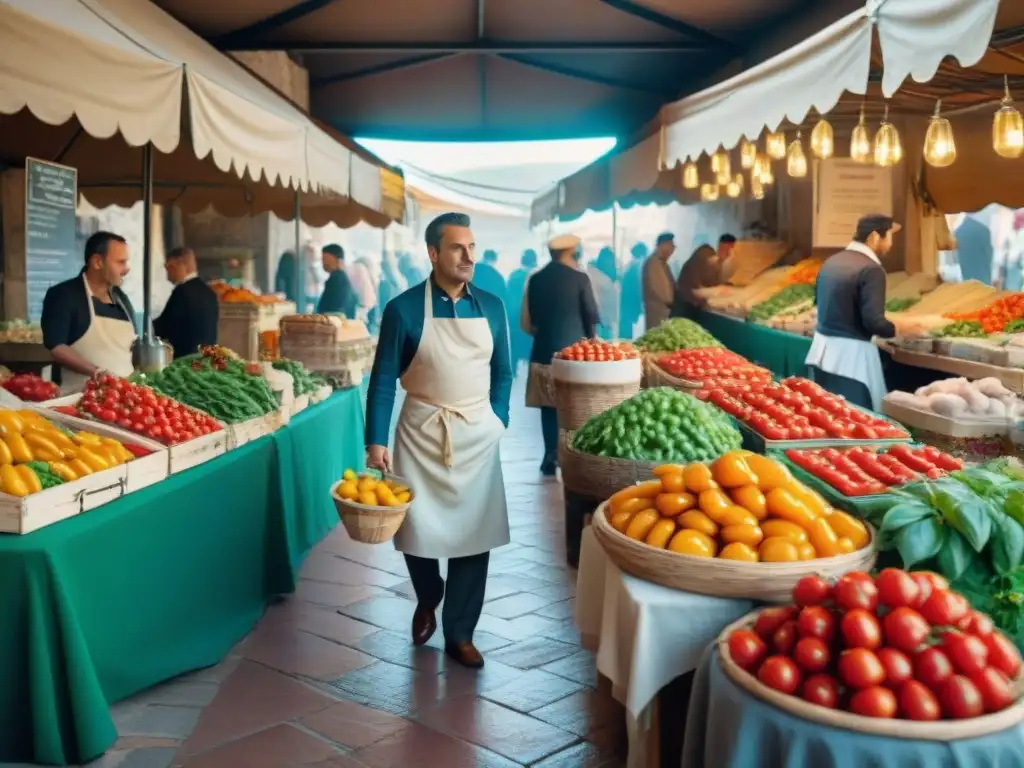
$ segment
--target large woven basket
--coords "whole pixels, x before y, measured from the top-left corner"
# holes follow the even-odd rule
[[[790,602],[793,587],[804,576],[814,574],[835,578],[851,571],[870,571],[877,557],[874,530],[869,527],[872,539],[867,546],[855,552],[834,557],[789,563],[751,563],[687,555],[656,548],[628,537],[613,528],[606,516],[606,504],[602,504],[594,513],[592,525],[596,537],[611,560],[622,570],[632,575],[667,587],[710,596],[778,602]]]
[[[635,483],[653,478],[653,468],[666,462],[642,461],[597,456],[578,452],[572,446],[573,433],[562,431],[559,446],[559,462],[562,472],[562,483],[567,490],[585,497],[601,501],[605,500],[622,488]]]
[[[670,387],[678,390],[690,392],[701,389],[702,387],[701,383],[680,379],[671,375],[662,368],[652,359],[648,364],[646,368],[646,384],[647,388],[656,388],[662,386]]]
[[[718,660],[727,677],[745,691],[769,704],[797,717],[826,726],[881,737],[947,742],[990,735],[1024,723],[1024,701],[1020,700],[1006,709],[999,712],[965,720],[917,721],[902,719],[887,719],[867,717],[815,705],[795,696],[788,695],[765,686],[754,676],[740,668],[731,658],[728,646],[728,637],[734,630],[752,627],[758,612],[754,611],[726,627],[717,638]],[[1012,683],[1018,691],[1022,681],[1020,676]]]
[[[570,382],[554,378],[553,383],[555,404],[558,412],[558,421],[560,429],[574,431],[578,429],[591,418],[620,404],[640,391],[640,381],[615,384]]]
[[[340,482],[336,482],[331,486],[330,493],[336,509],[343,524],[350,537],[355,541],[370,544],[376,544],[390,541],[402,526],[412,501],[399,507],[367,506],[341,498],[336,492]],[[395,475],[385,474],[382,478],[405,484],[403,479]]]

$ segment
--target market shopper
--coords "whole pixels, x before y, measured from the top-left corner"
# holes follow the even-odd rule
[[[60,382],[64,393],[79,392],[89,377],[102,369],[119,376],[129,376],[133,371],[131,348],[137,335],[133,307],[121,286],[130,269],[128,247],[124,236],[101,230],[88,237],[84,251],[85,265],[78,276],[49,288],[44,297],[41,320],[44,344],[59,367]]]
[[[520,329],[533,336],[529,375],[526,388],[526,406],[540,408],[544,449],[544,455],[540,470],[544,476],[554,476],[557,470],[559,427],[551,390],[550,365],[555,353],[581,339],[593,337],[600,318],[590,280],[578,266],[582,254],[580,239],[573,235],[562,235],[548,242],[552,261],[528,279],[520,319]]]
[[[619,297],[617,267],[614,251],[608,247],[604,247],[597,257],[586,269],[592,284],[600,318],[597,334],[600,338],[610,341],[616,338],[618,330],[619,308]]]
[[[468,215],[447,212],[432,221],[426,229],[426,242],[433,269],[430,278],[394,298],[385,309],[369,385],[366,432],[367,466],[396,474],[411,486],[416,500],[395,538],[395,546],[405,557],[418,602],[412,621],[413,644],[424,645],[436,630],[436,609],[444,597],[442,620],[446,654],[467,667],[481,667],[484,660],[471,640],[482,609],[490,550],[509,543],[509,528],[498,444],[507,427],[512,376],[505,308],[498,298],[472,285],[475,245]],[[393,467],[387,444],[398,379],[407,395],[396,428]],[[447,584],[440,574],[438,558],[448,559]]]
[[[497,252],[493,250],[485,250],[481,261],[476,264],[472,284],[498,297],[505,303],[507,291],[505,279],[496,266],[499,257]]]
[[[668,263],[675,251],[674,235],[667,232],[658,236],[655,251],[644,263],[642,275],[644,309],[646,330],[651,330],[670,317],[671,310],[675,302],[675,280]]]
[[[506,294],[507,298],[506,304],[510,333],[513,374],[518,375],[520,364],[529,359],[531,342],[530,336],[520,328],[519,320],[525,296],[525,288],[529,277],[537,267],[538,261],[536,252],[532,249],[526,249],[522,255],[520,268],[516,269],[509,277]]]
[[[219,312],[218,298],[212,289],[199,277],[195,253],[189,248],[179,247],[173,249],[166,255],[165,266],[168,279],[175,286],[160,316],[154,320],[153,327],[157,336],[171,344],[176,359],[196,352],[198,347],[217,344]]]
[[[901,229],[890,216],[870,213],[858,221],[853,240],[844,250],[827,258],[818,275],[816,285],[817,329],[805,362],[812,368],[813,378],[830,392],[844,397],[853,404],[878,411],[887,391],[879,350],[872,344],[872,337],[888,339],[897,335],[897,327],[885,317],[886,273],[881,260],[892,249],[893,235]]]
[[[705,243],[698,248],[683,265],[677,280],[675,302],[671,313],[672,317],[692,317],[694,312],[705,305],[706,300],[697,293],[701,289],[722,285],[729,271],[729,261],[737,240],[734,235],[726,233],[719,238],[717,250]]]
[[[648,255],[648,250],[645,244],[637,242],[631,250],[632,260],[623,272],[621,284],[619,319],[621,324],[619,332],[619,338],[626,340],[634,339],[635,326],[643,313],[643,267]]]
[[[354,319],[359,305],[359,298],[345,270],[344,251],[340,245],[330,244],[323,247],[321,255],[323,269],[328,274],[323,293],[318,302],[316,311],[321,314],[334,313],[339,313],[350,319]]]

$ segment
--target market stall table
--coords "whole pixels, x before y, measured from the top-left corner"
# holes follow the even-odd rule
[[[768,369],[781,378],[807,375],[807,367],[804,362],[811,346],[810,338],[752,323],[710,311],[697,310],[692,318],[721,341],[724,346],[751,361]]]
[[[625,574],[608,559],[589,527],[582,536],[576,607],[576,623],[587,645],[596,649],[597,670],[611,681],[614,697],[626,707],[629,742],[629,768],[646,768],[659,764],[655,703],[658,693],[674,680],[696,668],[706,648],[728,624],[753,609],[752,601],[715,598],[663,587]]]
[[[719,663],[716,648],[707,648],[695,677],[685,733],[682,768],[746,768],[757,765],[785,766],[789,768],[861,768],[869,765],[878,768],[925,766],[929,768],[975,768],[1020,765],[1024,751],[1024,724],[995,735],[949,742],[936,742],[882,737],[839,729],[802,719],[771,706],[741,689],[726,676]]]
[[[0,761],[25,761],[52,764],[85,763],[107,750],[117,738],[108,705],[169,678],[217,663],[258,622],[269,599],[295,590],[298,568],[306,554],[338,521],[327,490],[345,467],[362,465],[363,389],[349,389],[301,413],[275,433],[94,510],[24,536],[0,536],[0,633],[5,639],[0,669]]]

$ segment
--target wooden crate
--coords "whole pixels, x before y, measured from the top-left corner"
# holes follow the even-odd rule
[[[0,533],[26,534],[60,521],[88,511],[121,497],[127,492],[127,465],[121,465],[24,497],[16,497],[0,493]]]
[[[228,436],[228,450],[232,450],[274,432],[282,426],[282,414],[280,409],[260,417],[235,424],[229,424],[226,428]]]
[[[250,361],[259,360],[259,335],[262,331],[277,330],[282,316],[293,314],[295,310],[294,302],[279,302],[275,304],[243,304],[221,303],[219,310],[218,333],[218,343],[234,352],[244,359]]]

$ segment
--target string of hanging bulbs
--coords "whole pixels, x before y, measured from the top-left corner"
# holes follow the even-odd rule
[[[774,183],[772,162],[785,159],[787,175],[794,178],[807,177],[808,165],[800,130],[788,145],[784,132],[777,131],[766,134],[763,152],[745,137],[739,147],[741,169],[749,172],[749,190],[754,199],[763,199],[765,187]],[[889,121],[889,108],[887,104],[881,122],[872,138],[863,107],[850,139],[850,158],[856,162],[892,168],[902,160],[903,148],[897,128]],[[733,173],[729,154],[720,146],[710,158],[714,183],[701,183],[696,163],[689,159],[683,169],[683,186],[687,189],[699,189],[702,202],[717,201],[723,189],[728,198],[739,198],[748,184],[743,173]],[[1003,158],[1014,159],[1024,155],[1024,118],[1015,106],[1007,79],[1004,75],[1004,94],[1000,107],[993,117],[993,150]],[[941,98],[937,103],[926,132],[923,152],[925,161],[933,167],[947,167],[955,161],[957,152],[952,126],[947,118],[941,115]],[[835,153],[834,131],[831,125],[823,116],[812,130],[809,145],[814,156],[819,159],[830,159]]]

